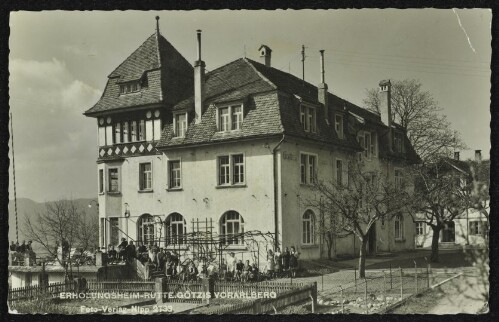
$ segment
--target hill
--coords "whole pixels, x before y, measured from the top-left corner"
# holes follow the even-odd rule
[[[46,202],[39,203],[27,198],[19,198],[17,201],[18,227],[19,239],[19,243],[26,239],[24,232],[26,218],[35,219],[37,215],[46,211]],[[74,200],[78,208],[85,213],[85,215],[98,222],[98,213],[96,207],[94,206],[90,208],[88,206],[90,202],[95,199],[89,198],[79,198]],[[16,230],[15,209],[14,200],[10,200],[8,208],[9,210],[9,231],[8,235],[9,245],[11,241],[16,241]],[[35,253],[37,250],[37,245],[34,245]]]

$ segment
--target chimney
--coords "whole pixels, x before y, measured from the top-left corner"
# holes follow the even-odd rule
[[[460,152],[459,151],[455,151],[454,154],[454,158],[455,160],[459,160],[460,158]]]
[[[201,30],[197,30],[197,59],[194,64],[194,90],[195,112],[195,123],[198,124],[201,122],[201,117],[203,112],[204,94],[205,72],[205,63],[201,57]]]
[[[272,50],[267,46],[265,45],[261,45],[259,49],[260,55],[260,62],[263,64],[268,67],[271,67],[271,54]]]
[[[392,122],[391,99],[391,84],[390,80],[383,80],[379,82],[380,100],[380,107],[379,105],[381,120],[382,122],[389,127],[388,133],[387,138],[388,136],[388,147],[391,152],[393,150],[392,145]]]
[[[482,160],[481,150],[475,150],[475,161],[477,162],[481,162]]]
[[[321,81],[318,86],[318,101],[323,104],[324,108],[324,117],[326,121],[329,121],[328,108],[328,87],[325,81],[324,57],[324,50],[320,50],[320,63]]]

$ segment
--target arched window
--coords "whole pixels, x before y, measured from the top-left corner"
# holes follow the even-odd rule
[[[145,245],[149,245],[155,241],[155,224],[153,216],[149,214],[143,214],[139,219],[137,223],[138,227],[138,241],[143,243]]]
[[[166,245],[182,245],[186,243],[185,237],[186,233],[186,224],[185,220],[181,214],[177,213],[172,213],[167,217],[165,222],[166,230]]]
[[[395,217],[394,226],[394,238],[397,239],[403,239],[404,237],[403,221],[403,217],[402,215],[398,215]]]
[[[315,217],[314,213],[310,210],[308,210],[303,214],[302,223],[303,228],[302,235],[302,243],[310,245],[315,243],[314,232]]]
[[[230,245],[242,245],[244,242],[244,238],[242,235],[244,232],[244,221],[242,217],[238,212],[234,211],[228,211],[222,215],[220,222],[221,239],[223,244]]]

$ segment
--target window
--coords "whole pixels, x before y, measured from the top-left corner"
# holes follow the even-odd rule
[[[106,138],[105,127],[99,127],[98,130],[98,136],[99,146],[105,146],[106,144]]]
[[[371,157],[371,153],[372,149],[371,144],[371,133],[368,133],[368,132],[364,134],[365,143],[364,146],[364,156],[368,159],[372,158]]]
[[[152,170],[151,163],[141,163],[139,166],[139,186],[140,190],[151,190],[152,188]]]
[[[112,218],[109,218],[110,239],[109,241],[111,245],[116,246],[119,244],[119,218],[114,217],[110,217]]]
[[[395,188],[397,188],[398,189],[403,187],[403,178],[402,171],[399,169],[395,169],[394,174]]]
[[[144,141],[145,137],[145,122],[144,120],[140,120],[138,123],[138,141]]]
[[[153,216],[149,214],[144,214],[139,218],[137,222],[138,228],[138,241],[143,243],[145,245],[152,245],[155,241],[155,228]]]
[[[314,244],[314,226],[315,218],[314,214],[311,210],[307,210],[304,214],[302,219],[303,227],[302,243],[306,245],[310,245]]]
[[[226,106],[218,108],[218,120],[217,118],[218,126],[218,131],[222,132],[234,130],[239,130],[242,128],[243,116],[243,105],[232,105],[230,106]]]
[[[300,157],[301,163],[300,167],[301,181],[302,184],[311,184],[315,182],[317,174],[316,172],[317,162],[317,156],[315,155],[308,154],[302,153]]]
[[[177,114],[174,116],[175,120],[174,127],[174,133],[175,137],[184,137],[186,132],[187,126],[187,114],[183,113],[184,114]]]
[[[123,83],[125,84],[120,84],[120,94],[125,94],[129,93],[138,92],[140,89],[139,85],[139,81],[132,81],[134,82]]]
[[[118,168],[112,168],[108,169],[108,181],[109,183],[108,188],[108,192],[115,193],[119,192],[119,175]]]
[[[403,138],[402,134],[398,133],[394,133],[394,148],[395,152],[404,152],[403,145]]]
[[[145,137],[146,141],[152,141],[153,139],[153,121],[151,120],[146,120],[145,123]]]
[[[243,116],[242,106],[232,106],[232,130],[237,130],[241,129],[242,126]]]
[[[113,145],[113,129],[112,125],[108,125],[110,126],[106,126],[106,145]]]
[[[180,162],[181,161],[178,160],[174,161],[169,161],[169,169],[170,179],[169,188],[172,189],[177,188],[181,188],[181,171]]]
[[[404,238],[403,223],[403,219],[402,215],[398,215],[395,217],[394,226],[394,235],[395,239],[402,239]]]
[[[244,162],[243,155],[233,155],[233,183],[235,184],[239,184],[244,183]]]
[[[302,124],[303,128],[306,132],[310,132],[315,133],[316,131],[316,110],[314,107],[302,105],[300,107],[300,120]]]
[[[469,224],[469,234],[472,235],[481,235],[481,229],[480,221],[470,221]]]
[[[340,186],[343,184],[343,161],[341,160],[336,160],[336,183],[339,187]]]
[[[240,185],[245,183],[244,155],[243,154],[236,154],[228,156],[218,156],[218,185]]]
[[[165,222],[166,228],[166,239],[165,241],[167,245],[182,245],[186,243],[186,224],[185,220],[182,215],[177,213],[173,213],[168,216]]]
[[[363,134],[359,134],[357,137],[357,140],[362,149],[365,150],[365,138]],[[358,155],[358,160],[361,161],[363,156],[364,152],[359,152]]]
[[[123,143],[128,143],[129,141],[129,123],[127,122],[123,122]]]
[[[244,242],[244,238],[242,234],[244,234],[244,221],[242,217],[238,212],[234,211],[228,211],[222,215],[220,222],[221,239],[223,244],[230,245],[242,245]]]
[[[423,222],[419,221],[421,222],[416,222],[415,224],[416,236],[422,236],[424,235],[425,225],[424,227],[424,222]]]
[[[115,143],[117,144],[121,143],[121,125],[122,124],[118,123],[116,124],[115,125]]]
[[[131,124],[131,137],[130,142],[136,142],[137,140],[137,123],[136,121],[132,121]]]
[[[153,139],[156,140],[154,141],[160,140],[161,136],[161,119],[154,119],[153,123],[154,127]]]
[[[104,193],[104,171],[103,169],[99,169],[99,176],[98,180],[99,186],[99,193]]]
[[[336,114],[335,117],[335,129],[337,134],[340,139],[343,139],[343,116],[338,114]]]

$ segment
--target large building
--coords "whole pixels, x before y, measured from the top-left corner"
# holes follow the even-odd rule
[[[97,168],[101,247],[117,243],[121,237],[148,244],[153,243],[185,253],[216,252],[262,255],[275,245],[297,247],[303,258],[319,258],[325,251],[316,230],[319,210],[309,208],[301,201],[312,195],[311,184],[315,177],[347,182],[347,161],[353,157],[362,157],[367,167],[382,170],[392,181],[401,178],[404,166],[419,161],[403,130],[391,121],[390,102],[390,81],[384,81],[379,84],[386,103],[381,115],[370,112],[328,92],[322,67],[322,82],[316,86],[294,76],[271,67],[271,49],[263,44],[259,49],[261,63],[243,57],[207,73],[201,55],[201,30],[197,34],[197,59],[193,66],[161,35],[158,26],[156,31],[110,74],[102,98],[84,114],[97,120],[99,146]],[[370,236],[369,249],[372,253],[414,248],[414,223],[400,216],[375,226]],[[336,240],[336,254],[356,254],[360,244],[354,236]]]

